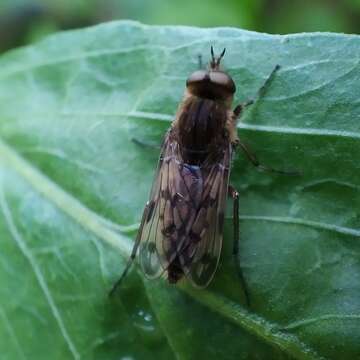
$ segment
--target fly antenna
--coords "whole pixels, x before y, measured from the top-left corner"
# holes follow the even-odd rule
[[[225,54],[226,50],[226,48],[224,48],[217,60],[216,63],[217,66],[221,65],[220,64],[221,59],[222,59]]]
[[[210,68],[212,68],[212,69],[216,67],[216,58],[215,58],[213,46],[211,46],[211,55]]]
[[[224,48],[219,57],[215,57],[214,50],[213,46],[211,46],[211,55],[210,68],[214,70],[218,70],[220,65],[221,60],[225,54],[226,48]]]
[[[212,62],[216,63],[215,62],[215,57],[214,53],[213,46],[211,46],[211,52]]]

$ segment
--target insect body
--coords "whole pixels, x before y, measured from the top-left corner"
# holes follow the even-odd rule
[[[232,147],[236,141],[235,116],[231,108],[235,85],[231,77],[219,69],[220,61],[224,52],[217,59],[213,56],[208,70],[198,70],[188,78],[186,90],[172,126],[166,135],[156,177],[149,201],[144,212],[144,218],[139,234],[140,247],[139,254],[141,268],[148,277],[153,278],[165,273],[170,283],[175,283],[185,275],[197,287],[206,287],[213,277],[220,257],[225,206],[228,189],[228,184]]]
[[[233,149],[238,145],[242,147],[249,158],[256,166],[260,166],[257,160],[238,139],[236,128],[236,123],[244,105],[249,105],[253,101],[237,106],[234,111],[231,108],[236,87],[231,77],[219,68],[226,49],[216,58],[211,47],[212,57],[207,70],[196,70],[187,80],[185,93],[171,127],[166,134],[149,200],[146,205],[130,261],[118,283],[114,286],[113,291],[125,275],[138,250],[140,265],[147,278],[155,278],[164,274],[170,283],[175,283],[185,276],[194,286],[202,288],[207,286],[213,278],[220,258],[225,207],[228,192],[235,198],[234,209],[234,249],[237,253],[238,239],[238,213],[237,192],[229,187],[229,174]]]

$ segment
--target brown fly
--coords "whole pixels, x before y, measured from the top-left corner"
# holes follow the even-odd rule
[[[122,275],[111,291],[112,294],[126,274],[138,251],[140,266],[147,278],[154,279],[164,274],[170,283],[176,283],[185,276],[195,287],[204,288],[211,282],[218,265],[222,246],[224,215],[228,193],[233,199],[234,245],[234,254],[237,259],[239,235],[238,192],[228,184],[233,151],[238,145],[242,148],[249,159],[256,167],[274,172],[282,172],[260,165],[256,158],[238,138],[236,128],[237,120],[245,106],[250,105],[253,101],[238,105],[232,111],[232,104],[236,87],[232,77],[220,68],[220,63],[226,49],[216,58],[211,46],[211,58],[208,69],[195,71],[187,80],[184,96],[171,127],[166,134],[149,200],[145,207],[140,226],[130,259]],[[260,97],[279,66],[277,65],[258,92]],[[238,259],[236,262],[247,300],[249,300]]]

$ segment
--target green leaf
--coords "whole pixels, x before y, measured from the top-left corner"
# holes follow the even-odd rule
[[[360,41],[358,37],[323,33],[273,36],[229,28],[205,29],[182,27],[150,27],[131,22],[114,22],[83,30],[58,34],[32,46],[8,53],[0,58],[0,246],[0,346],[3,359],[193,359],[201,356],[207,359],[356,359],[360,350],[360,222],[359,213],[360,195],[360,108],[358,98],[360,87]],[[263,97],[246,111],[239,126],[239,135],[257,154],[262,163],[281,169],[299,169],[303,176],[292,177],[256,172],[240,153],[233,162],[232,183],[240,190],[241,210],[241,264],[251,295],[251,309],[245,307],[242,287],[236,275],[231,254],[232,243],[230,211],[225,226],[225,245],[219,269],[208,290],[195,290],[185,284],[173,288],[162,281],[147,281],[133,269],[114,299],[109,299],[107,293],[123,269],[129,255],[144,203],[147,199],[159,151],[144,149],[132,139],[159,145],[181,99],[186,78],[197,66],[197,55],[209,56],[210,44],[217,50],[227,47],[224,65],[237,83],[236,103],[253,97],[276,64],[282,65]]]

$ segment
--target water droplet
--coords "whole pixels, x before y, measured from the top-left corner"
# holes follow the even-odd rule
[[[134,324],[139,328],[145,331],[150,332],[155,330],[155,325],[154,320],[152,314],[149,313],[141,309],[137,312],[135,319]]]

